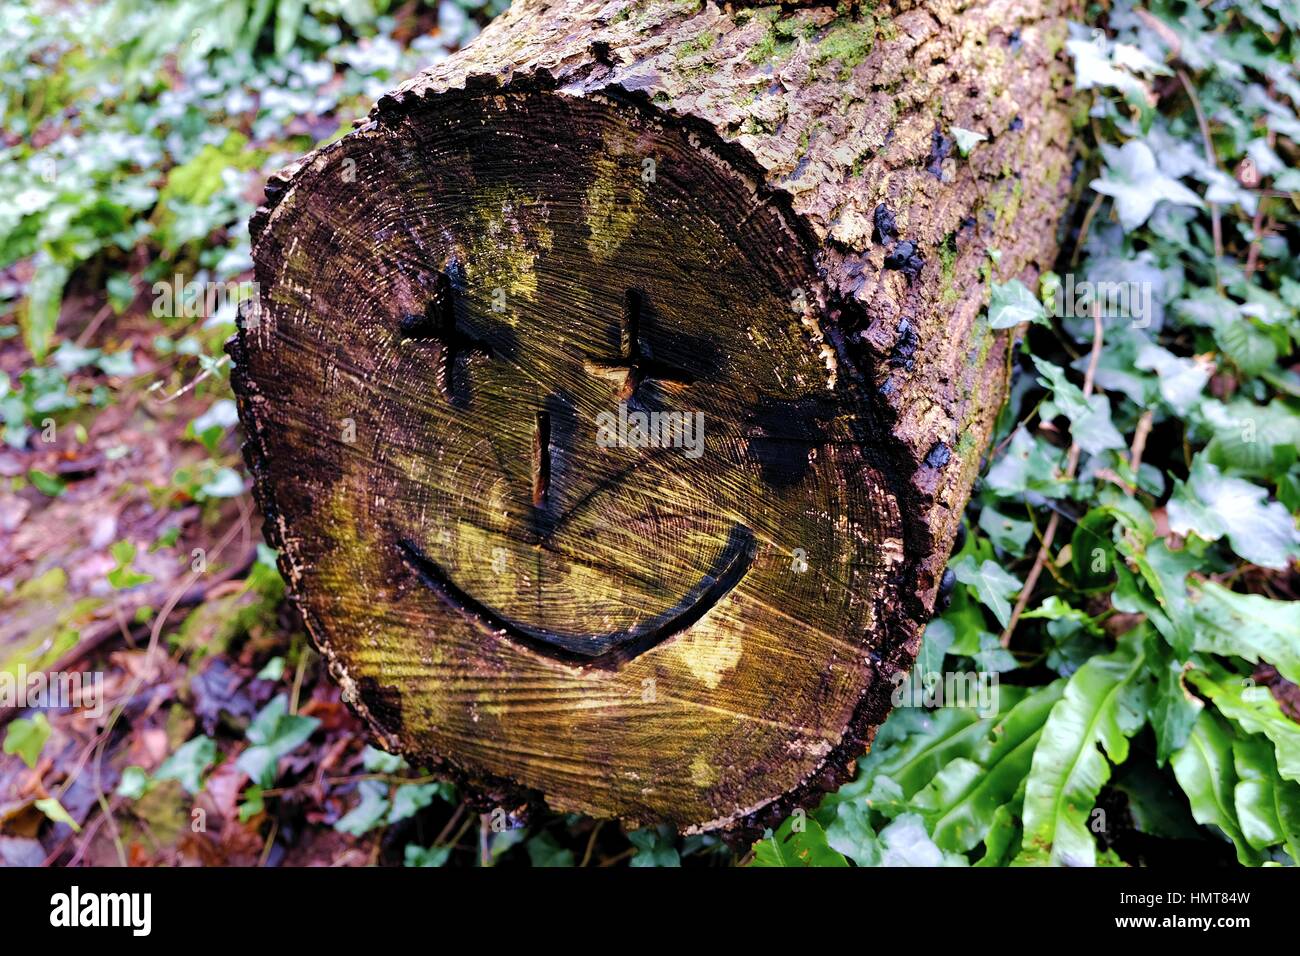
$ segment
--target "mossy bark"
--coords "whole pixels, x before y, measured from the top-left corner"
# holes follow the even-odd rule
[[[544,798],[552,807],[694,830],[752,831],[846,779],[889,709],[892,689],[911,665],[1007,382],[1009,333],[994,334],[981,316],[991,278],[1035,280],[1051,262],[1071,176],[1062,0],[774,6],[523,0],[465,50],[381,99],[367,122],[274,177],[252,226],[262,309],[231,342],[248,459],[292,595],[346,695],[385,745],[433,763],[511,813]],[[636,412],[672,426],[657,444],[635,430]],[[953,145],[954,126],[986,135],[964,158]]]

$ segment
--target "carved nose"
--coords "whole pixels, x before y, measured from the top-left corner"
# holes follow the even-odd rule
[[[572,416],[566,412],[566,406],[559,395],[551,394],[546,397],[534,416],[532,450],[530,502],[529,512],[531,529],[539,541],[545,541],[554,533],[558,520],[557,495],[553,486],[557,478],[555,465],[558,456],[563,461],[563,454],[557,446],[564,435],[571,433],[573,426]]]
[[[546,410],[536,412],[533,447],[532,504],[535,509],[542,509],[547,502],[551,475],[551,425],[550,412]]]

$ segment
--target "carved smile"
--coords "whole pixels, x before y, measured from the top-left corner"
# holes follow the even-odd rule
[[[426,587],[432,591],[448,606],[473,624],[502,635],[533,652],[565,665],[614,670],[696,623],[738,584],[752,565],[756,548],[753,534],[745,527],[736,524],[729,534],[727,544],[710,570],[677,604],[638,626],[626,630],[602,634],[563,633],[510,620],[492,610],[457,586],[442,568],[417,545],[408,539],[399,539],[397,545],[403,559]]]

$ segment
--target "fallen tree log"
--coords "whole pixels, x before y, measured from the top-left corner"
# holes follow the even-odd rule
[[[293,598],[347,698],[385,746],[433,764],[512,814],[544,798],[553,808],[695,830],[752,831],[845,780],[889,710],[893,689],[911,665],[1006,386],[1010,340],[981,318],[990,279],[1034,281],[1051,262],[1071,176],[1062,0],[776,6],[523,0],[465,50],[382,98],[365,123],[274,177],[252,225],[260,308],[246,313],[231,347],[248,464]]]

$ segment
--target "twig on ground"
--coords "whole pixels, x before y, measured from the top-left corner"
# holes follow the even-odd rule
[[[79,348],[84,348],[89,340],[90,341],[96,331],[111,312],[111,303],[106,303],[96,314],[91,321],[75,341],[75,345]]]
[[[604,825],[605,821],[601,820],[595,823],[589,836],[583,857],[579,866],[586,867],[589,863],[591,859],[598,834]]]
[[[1007,624],[999,639],[1000,645],[1004,648],[1008,647],[1014,630],[1032,595],[1045,564],[1060,521],[1060,514],[1054,510],[1044,531],[1039,550]],[[1103,329],[1099,306],[1094,303],[1093,312],[1094,338],[1082,390],[1085,397],[1091,396],[1103,341]],[[1080,449],[1077,443],[1072,441],[1068,452],[1066,469],[1063,478],[1068,481],[1074,478],[1080,458]]]
[[[1184,70],[1178,70],[1178,76],[1192,104],[1202,136],[1207,163],[1217,169],[1218,163],[1207,119],[1194,86]],[[1208,205],[1211,213],[1213,242],[1215,258],[1214,265],[1214,279],[1217,290],[1222,291],[1219,267],[1223,254],[1222,224],[1218,204],[1210,201]]]
[[[229,356],[222,356],[216,363],[200,372],[195,378],[172,394],[155,400],[157,405],[166,404],[176,400],[195,388],[200,383],[212,375],[215,370],[221,367],[229,361]],[[149,392],[153,392],[159,390],[164,386],[161,380],[150,387]]]
[[[1153,425],[1153,412],[1150,408],[1142,413],[1137,423],[1133,440],[1130,451],[1130,469],[1134,473],[1135,479],[1141,464],[1147,441]]]

